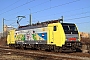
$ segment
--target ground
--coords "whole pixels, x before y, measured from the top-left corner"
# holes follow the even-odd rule
[[[28,57],[17,55],[13,54],[9,53],[11,52],[5,53],[0,52],[0,60],[36,60],[30,57]]]

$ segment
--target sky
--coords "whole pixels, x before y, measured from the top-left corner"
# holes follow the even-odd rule
[[[20,23],[21,27],[23,24],[23,26],[29,24],[30,13],[32,16],[32,23],[42,22],[50,20],[54,20],[62,18],[60,17],[63,16],[65,24],[66,22],[69,23],[75,23],[77,26],[80,32],[86,32],[90,33],[90,26],[89,28],[90,24],[90,0],[0,0],[0,23],[1,21],[0,26],[0,32],[2,32],[3,28],[2,30],[3,22],[3,18],[5,19],[4,22],[5,25],[12,26],[16,28],[18,27],[17,22],[18,19],[17,16],[24,16],[27,18],[21,18],[23,19],[19,18],[20,19],[21,19]]]

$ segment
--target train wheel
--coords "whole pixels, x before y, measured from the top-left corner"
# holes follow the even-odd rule
[[[39,48],[38,46],[38,50],[41,50],[40,46]]]
[[[15,48],[14,44],[9,44],[9,46],[12,50],[13,49]]]
[[[62,52],[62,48],[60,46],[59,50],[60,54]]]
[[[55,52],[59,52],[59,47],[55,46],[54,45],[54,50]]]
[[[24,50],[24,49],[23,45],[20,45],[20,49]]]

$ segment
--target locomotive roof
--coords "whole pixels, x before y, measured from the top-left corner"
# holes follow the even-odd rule
[[[23,26],[19,26],[17,30],[21,30],[30,29],[38,28],[45,27],[49,24],[52,23],[56,23],[61,21],[59,20],[53,20],[44,22],[33,24],[31,26],[29,25]]]
[[[27,26],[22,26],[16,30],[22,30],[31,29],[38,28],[47,27],[49,25],[47,24],[42,24],[44,25],[40,25],[32,26],[34,25],[30,26],[31,25]],[[60,23],[63,25],[76,25],[73,23]]]
[[[60,23],[63,25],[76,25],[73,23]]]
[[[54,23],[58,23],[59,21],[59,24],[61,20],[60,19],[58,20],[54,20],[43,22],[39,23],[39,22],[35,24],[23,26],[19,26],[17,30],[22,30],[31,29],[38,28],[47,27],[48,25],[49,24]],[[63,25],[69,25],[70,24],[70,25],[74,23],[61,23]]]
[[[16,30],[22,30],[31,29],[38,28],[47,27],[47,23],[46,25],[42,25],[30,26],[31,25],[27,26],[19,26],[21,27]]]

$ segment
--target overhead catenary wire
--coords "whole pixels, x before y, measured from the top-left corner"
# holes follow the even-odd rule
[[[62,4],[51,7],[51,6],[48,8],[35,12],[31,13],[33,14],[39,12],[46,10],[57,7],[65,5],[72,3],[79,1],[81,0],[76,0],[74,1],[73,1]],[[26,13],[25,17],[27,15]],[[50,1],[51,1],[52,0],[50,0]]]
[[[42,10],[39,10],[40,11],[32,12],[32,14],[33,14],[54,8],[65,5],[70,4],[81,0],[75,0],[75,1],[71,1],[63,4],[57,5],[56,6],[52,6],[52,7],[51,6],[50,7]],[[40,4],[39,5],[43,4],[43,3],[46,3],[52,0],[47,1]],[[34,6],[30,8],[33,8],[37,6]],[[27,14],[25,16],[30,14]],[[22,10],[25,11],[25,10]],[[38,6],[38,5],[37,5]],[[12,10],[12,9],[11,9]],[[18,12],[17,12],[18,13]]]
[[[90,23],[90,21],[86,21],[88,22],[84,22],[76,23],[77,24],[83,24]]]
[[[4,20],[9,22],[12,21],[17,21],[15,20],[11,20],[7,19],[9,20],[5,19]]]
[[[57,15],[57,14],[70,12],[80,10],[88,8],[90,8],[90,6],[86,6],[88,7],[84,7],[80,8],[67,11],[58,13],[51,14],[49,15],[45,15],[48,16]],[[20,13],[26,10],[25,8],[24,10],[22,10],[18,12],[14,13],[15,14]],[[30,14],[26,14],[25,16],[29,15]],[[39,16],[42,17],[46,17],[44,16]],[[84,14],[83,12],[82,14]],[[11,15],[13,15],[12,13]],[[9,14],[8,16],[10,16]],[[44,3],[44,2],[43,1],[43,3]],[[33,7],[32,6],[32,8],[33,8]],[[28,10],[28,9],[27,8],[27,10]],[[86,13],[87,13],[87,12],[86,11]],[[33,14],[33,13],[32,12],[32,14]],[[13,18],[12,17],[12,19],[13,19]]]
[[[34,12],[32,14],[40,12],[47,10],[58,7],[69,4],[79,1],[81,0],[76,0],[74,1],[73,1],[62,4],[51,7],[51,6],[48,8],[41,10]]]
[[[18,0],[13,3],[7,6],[0,10],[1,11],[6,9],[7,8],[12,6],[20,1],[21,0]]]
[[[90,16],[81,16],[83,17],[78,17],[69,19],[65,19],[66,21],[69,20],[74,20],[79,19],[86,18],[90,17]]]
[[[48,0],[48,1],[43,2],[34,6],[30,7],[31,9],[41,5],[44,4],[45,4],[51,1],[52,0]]]
[[[11,9],[0,14],[1,15],[11,11],[18,8],[23,6],[36,0],[32,0],[32,1],[27,2],[23,4]]]
[[[16,23],[16,21],[15,21],[12,23],[8,25],[12,25]]]
[[[81,19],[90,17],[90,16],[81,16],[83,17],[78,17],[70,19],[65,19],[68,20],[72,20]],[[89,23],[90,23],[90,21],[86,22],[75,23],[78,24]],[[12,25],[17,21],[14,22],[8,25]]]
[[[62,4],[51,7],[51,6],[48,8],[41,10],[34,12],[31,13],[34,14],[40,12],[47,10],[54,8],[65,5],[70,4],[81,0],[76,0],[74,1],[73,1]],[[26,14],[25,16],[29,15],[30,14]]]
[[[90,16],[80,16],[82,17],[77,17],[73,18],[65,19],[65,21],[73,20],[82,19],[86,18],[90,18]],[[88,23],[88,22],[84,22],[87,23]],[[36,22],[35,20],[34,22]],[[90,23],[90,22],[89,22],[89,23]]]
[[[68,15],[64,17],[70,17],[70,16],[78,16],[78,15],[89,14],[90,13],[90,11],[86,11],[86,12],[81,12],[82,13],[72,14],[72,15]],[[60,13],[57,13],[57,14],[53,14],[52,15],[51,14],[46,16],[53,16],[54,15],[54,16]],[[40,18],[38,19],[37,18],[34,18],[35,20],[39,20]],[[45,17],[45,16],[41,16],[41,17]],[[42,18],[41,18],[42,19]]]
[[[89,14],[90,12],[90,11],[85,11],[87,12],[83,12],[75,14],[71,14],[67,16],[64,17],[76,16],[84,14]]]
[[[40,16],[41,19],[41,17],[50,16],[57,15],[57,14],[70,12],[75,11],[73,12],[80,10],[88,8],[90,8],[90,6],[86,6],[88,7],[84,7],[80,8],[67,11],[58,13],[50,14],[51,15]],[[89,12],[87,11],[88,12],[83,12],[79,14],[85,14]],[[71,14],[71,16],[72,16],[72,15]]]
[[[85,18],[89,18],[90,16],[81,16],[83,17],[78,17],[69,19],[65,19],[66,21],[71,20],[81,19]],[[13,23],[12,22],[12,24],[13,24]]]
[[[48,1],[43,2],[34,6],[30,7],[30,8],[31,9],[41,5],[47,3],[51,1],[52,0],[48,0]],[[16,12],[12,14],[11,15],[23,12],[24,11],[29,9],[29,8],[27,8],[26,9]],[[10,16],[9,14],[8,16]]]
[[[43,2],[37,5],[38,6],[46,3],[50,1],[49,0],[44,2]],[[14,23],[8,24],[11,25],[13,24],[17,21],[12,22]],[[37,6],[34,6],[31,8],[35,7]],[[10,21],[10,19],[8,20],[6,21]],[[26,9],[25,8],[25,10],[26,10]],[[20,10],[20,12],[21,12],[21,11]],[[18,12],[17,11],[17,13],[18,13]],[[11,20],[12,20],[13,19],[11,19]]]
[[[77,1],[79,0],[75,0]],[[51,7],[50,6],[50,8],[51,8]],[[83,9],[83,8],[82,7],[82,9]]]

